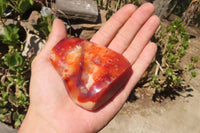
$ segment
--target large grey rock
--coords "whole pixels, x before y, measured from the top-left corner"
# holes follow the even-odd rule
[[[98,17],[98,13],[97,2],[93,0],[56,0],[56,7],[59,13],[59,9],[60,10],[65,13],[66,13],[67,17],[73,19],[81,19],[93,22],[96,22]]]

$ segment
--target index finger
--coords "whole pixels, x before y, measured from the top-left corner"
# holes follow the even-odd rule
[[[94,42],[102,46],[106,46],[110,43],[121,27],[125,24],[128,19],[133,13],[136,9],[136,8],[133,4],[130,4],[126,5],[117,11],[105,24],[105,25],[100,28],[98,32],[94,35],[90,41]]]

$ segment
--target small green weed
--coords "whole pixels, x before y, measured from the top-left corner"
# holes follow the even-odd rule
[[[187,68],[183,69],[180,66],[181,59],[187,54],[187,50],[189,47],[190,39],[189,41],[190,36],[185,32],[184,26],[180,19],[174,19],[176,20],[172,21],[171,25],[165,28],[166,29],[161,29],[161,32],[158,38],[159,38],[158,44],[159,50],[159,52],[156,61],[157,67],[155,71],[155,73],[151,79],[150,84],[151,87],[156,89],[156,93],[169,92],[174,92],[174,93],[187,87],[188,83],[185,82],[184,75],[185,74],[189,72],[191,73],[191,79],[197,76],[197,73],[194,71],[196,63],[199,61],[199,57],[191,57],[191,61],[187,66]]]

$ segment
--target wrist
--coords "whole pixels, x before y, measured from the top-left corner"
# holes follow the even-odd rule
[[[31,107],[29,107],[29,109],[24,120],[23,121],[21,126],[18,132],[19,133],[29,133],[27,132],[36,133],[41,133],[45,132],[50,133],[57,133],[56,129],[45,119],[31,109]]]

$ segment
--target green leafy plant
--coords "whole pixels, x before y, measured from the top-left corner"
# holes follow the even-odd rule
[[[34,4],[33,0],[9,0],[9,1],[8,5],[12,7],[14,10],[20,14],[22,14],[26,12],[31,6],[32,8],[33,3]]]
[[[7,0],[0,0],[0,17],[2,17],[6,11],[7,7],[8,7],[8,3]]]
[[[17,4],[13,6],[15,6],[15,10],[21,15],[27,10],[28,10],[29,6],[27,5],[28,1],[22,0],[23,1],[17,0],[18,1],[11,0],[7,1],[3,0],[0,0],[0,5],[2,8],[0,9],[1,21],[4,27],[4,34],[0,35],[0,50],[1,48],[0,57],[0,121],[4,122],[9,125],[14,127],[17,128],[19,127],[27,111],[29,103],[28,87],[30,75],[30,66],[31,60],[22,56],[23,44],[20,40],[19,30],[20,30],[19,26],[19,22],[17,25],[13,24],[6,25],[5,23],[7,18],[4,14],[9,6],[12,7],[11,3],[12,4]]]
[[[5,27],[5,35],[1,35],[1,39],[0,40],[2,43],[0,47],[5,44],[8,48],[8,52],[3,55],[1,53],[0,57],[1,61],[0,62],[0,74],[1,78],[0,87],[0,119],[1,121],[11,125],[14,127],[18,127],[21,123],[27,110],[29,103],[27,88],[29,82],[30,72],[30,60],[23,57],[21,53],[21,48],[18,46],[23,44],[19,41],[18,29],[17,26],[13,25],[9,25]]]
[[[194,56],[196,57],[192,56],[190,60],[191,61],[189,65],[188,63],[186,69],[187,72],[191,72],[191,77],[189,81],[197,76],[197,73],[195,72],[196,64],[197,62],[198,64],[199,60],[198,56]],[[189,82],[188,81],[188,83],[189,83]]]
[[[5,27],[5,24],[3,23],[5,23],[7,19],[5,15],[5,14],[7,10],[8,9],[12,9],[10,10],[11,14],[18,16],[17,17],[17,21],[19,22],[21,18],[22,15],[29,9],[33,6],[34,2],[33,0],[0,0],[0,21]]]
[[[0,21],[4,26],[4,24],[6,20],[2,19],[4,18],[4,14],[6,11],[8,7],[8,1],[6,0],[0,0]]]
[[[19,29],[16,25],[12,24],[8,25],[4,28],[5,35],[0,35],[0,39],[2,42],[2,43],[10,45],[14,45],[19,44],[20,40],[19,42],[19,37],[18,33]]]
[[[163,29],[161,27],[158,44],[159,50],[157,58],[155,62],[157,64],[156,68],[155,73],[151,78],[150,85],[153,88],[155,88],[157,93],[162,93],[163,91],[168,92],[176,92],[181,89],[185,88],[185,87],[189,84],[184,82],[185,79],[183,78],[185,73],[191,72],[191,79],[195,77],[196,77],[197,73],[194,71],[196,63],[199,61],[198,57],[191,57],[191,63],[187,65],[187,68],[181,68],[180,65],[181,60],[186,54],[189,47],[190,39],[189,41],[190,36],[185,32],[184,25],[182,24],[180,19],[174,19],[176,20],[172,21],[171,25]]]
[[[52,15],[48,15],[43,17],[42,16],[39,20],[38,18],[38,24],[33,26],[35,27],[34,28],[38,30],[39,31],[41,36],[46,39],[47,39],[49,34],[51,31],[52,26],[54,18],[56,18]]]

